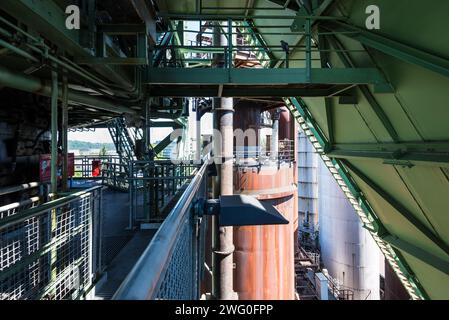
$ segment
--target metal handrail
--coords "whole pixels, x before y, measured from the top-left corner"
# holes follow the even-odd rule
[[[208,158],[206,158],[203,164],[170,213],[167,217],[138,261],[119,288],[113,297],[114,300],[150,300],[155,298],[165,274],[177,240],[181,233],[186,216],[191,212],[188,209],[201,185],[204,176],[207,170],[208,162]]]
[[[0,189],[0,196],[6,195],[17,192],[35,188],[39,187],[41,185],[40,182],[31,182],[29,183],[16,186],[12,186],[6,187]]]
[[[0,229],[4,229],[37,216],[42,213],[51,210],[68,204],[82,198],[89,196],[92,191],[103,188],[102,186],[97,186],[92,188],[81,191],[43,204],[26,210],[18,214],[12,216],[6,217],[0,221]]]

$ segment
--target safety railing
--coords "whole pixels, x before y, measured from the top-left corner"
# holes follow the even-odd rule
[[[74,161],[74,178],[89,179],[102,179],[102,164],[107,163],[118,161],[118,156],[93,156],[87,155],[85,156],[75,156]]]
[[[102,163],[101,170],[102,184],[111,188],[123,191],[129,191],[129,182],[128,178],[130,170],[128,163],[122,161],[117,157],[112,157],[109,161]]]
[[[356,31],[341,31],[315,30],[314,24],[318,22],[322,23],[327,22],[344,21],[346,18],[320,15],[313,16],[271,15],[262,15],[254,16],[255,19],[262,19],[271,23],[248,23],[250,17],[231,14],[202,16],[200,21],[193,16],[173,15],[163,15],[179,21],[195,21],[196,25],[191,22],[190,27],[183,30],[185,38],[197,38],[185,44],[157,45],[155,49],[165,52],[170,52],[173,60],[180,53],[184,63],[206,67],[234,68],[245,67],[262,67],[266,68],[283,65],[287,69],[291,64],[296,68],[303,68],[310,70],[314,61],[320,61],[319,55],[345,52],[359,53],[363,50],[337,48],[318,45],[316,39],[324,37],[331,37],[341,34],[356,34]],[[268,37],[275,37],[284,38],[295,37],[304,39],[304,41],[296,41],[296,44],[283,42],[275,45],[269,45],[264,41]],[[180,67],[175,63],[159,64],[159,67]],[[213,41],[214,38],[223,39],[220,45]]]
[[[345,288],[338,280],[333,278],[329,275],[327,274],[326,276],[328,280],[329,290],[330,294],[336,298],[334,299],[341,300],[354,300],[354,291],[348,288]]]
[[[5,187],[0,189],[0,219],[16,214],[19,212],[37,205],[44,200],[43,193],[41,191],[42,185],[38,182],[31,182],[24,184],[15,186]]]
[[[202,278],[203,250],[205,236],[206,220],[196,215],[195,210],[200,199],[206,199],[207,186],[206,181],[208,161],[206,161],[199,169],[178,201],[157,232],[139,260],[115,294],[113,299],[124,300],[165,299],[181,299],[194,300],[199,298],[199,284]]]
[[[280,165],[286,163],[290,163],[294,162],[295,158],[294,145],[294,141],[285,139],[279,141],[278,151],[274,152],[269,150],[262,149],[252,150],[249,149],[245,150],[238,150],[234,152],[235,164],[237,166],[254,166],[271,165],[275,164]]]
[[[96,187],[20,211],[13,215],[3,217],[0,221],[0,300],[46,299],[53,300],[80,299],[89,291],[96,276],[102,269],[101,254],[101,200],[102,196],[101,187]]]
[[[129,164],[129,170],[132,174],[129,178],[130,206],[131,218],[134,224],[141,222],[151,223],[163,221],[168,213],[167,208],[175,199],[175,198],[190,179],[192,179],[192,175],[199,166],[190,161],[176,164],[170,161],[159,160],[157,161],[131,161]]]

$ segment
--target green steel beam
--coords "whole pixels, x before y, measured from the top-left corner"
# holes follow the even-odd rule
[[[389,135],[394,142],[398,142],[399,138],[397,133],[393,125],[384,111],[372,93],[367,85],[360,85],[358,87],[376,115],[379,120],[382,124]],[[338,40],[335,36],[326,37],[330,42],[336,51],[341,61],[342,61],[346,68],[354,68],[356,67],[349,55],[346,51],[344,47]],[[390,86],[387,82],[386,86]]]
[[[314,97],[318,97],[339,96],[340,94],[335,95],[335,91],[341,89],[341,85],[336,88],[321,89],[309,88],[297,88],[286,86],[258,87],[260,86],[228,86],[224,85],[220,91],[220,85],[212,86],[184,86],[168,85],[166,86],[156,87],[152,86],[149,90],[149,95],[156,97],[228,97],[280,97],[291,96]]]
[[[393,268],[409,294],[415,299],[428,299],[429,297],[413,273],[407,262],[398,250],[379,237],[379,235],[386,235],[388,232],[373,210],[363,193],[353,179],[350,173],[340,159],[329,158],[323,151],[329,148],[326,137],[320,127],[314,120],[313,115],[308,112],[307,104],[299,98],[285,98],[286,105],[293,104],[300,115],[292,114],[298,121],[301,127],[311,139],[312,144],[322,158],[324,162],[337,182],[362,221],[363,225],[371,234],[387,260]],[[311,137],[316,139],[314,142]]]
[[[324,15],[324,14],[330,7],[332,5],[337,1],[334,0],[324,0],[320,6],[314,10],[314,15],[319,16]]]
[[[336,144],[332,146],[332,150],[328,152],[328,156],[333,158],[350,159],[383,159],[385,164],[395,163],[390,161],[396,161],[401,162],[405,165],[427,165],[441,167],[449,167],[449,141],[442,141],[440,142],[391,143],[379,143],[341,144]]]
[[[303,100],[299,98],[290,98],[290,100],[302,118],[307,124],[314,136],[318,141],[324,151],[328,150],[330,146],[329,141],[324,132],[319,126],[316,122],[313,116],[308,109],[308,108]]]
[[[151,128],[166,128],[170,127],[175,129],[182,128],[182,124],[181,126],[179,123],[172,121],[151,121],[150,123]]]
[[[225,21],[230,18],[234,21],[241,21],[249,19],[272,20],[280,20],[278,21],[292,20],[296,18],[302,18],[306,19],[324,21],[346,21],[347,18],[339,16],[328,16],[306,15],[296,15],[298,16],[290,15],[257,15],[221,14],[203,14],[199,15],[195,14],[187,14],[180,12],[175,12],[171,13],[163,13],[159,14],[159,17],[169,19],[173,21],[175,20],[196,21]]]
[[[266,55],[270,60],[272,60],[270,63],[270,67],[272,67],[276,61],[276,57],[268,47],[267,43],[259,33],[256,26],[252,20],[248,20],[250,21],[245,21],[241,24],[246,27],[250,29],[248,30],[251,31],[253,37],[259,45],[263,47],[263,49],[262,49]]]
[[[306,84],[330,84],[334,85],[341,84],[381,84],[385,83],[384,77],[377,68],[337,69],[323,69],[319,68],[311,69],[311,79],[307,80],[307,74],[306,69],[299,68],[285,69],[220,69],[216,68],[198,69],[168,68],[151,68],[146,75],[145,83],[152,84],[187,84],[208,85],[212,84],[221,85],[283,85]]]
[[[367,46],[375,49],[409,63],[417,65],[443,75],[449,78],[449,60],[413,47],[379,34],[339,21],[327,21],[322,23],[322,26],[331,31],[336,32],[342,32],[344,36],[350,37]]]
[[[449,262],[438,257],[421,248],[390,234],[385,235],[381,236],[382,239],[396,248],[419,259],[425,263],[446,274],[449,275]]]
[[[328,136],[329,144],[334,144],[334,118],[332,106],[332,99],[328,98],[324,98],[325,108],[326,120],[328,131]],[[320,35],[318,43],[319,49],[323,52],[320,54],[321,68],[328,68],[329,58],[328,52],[329,48],[329,44],[325,36]],[[318,32],[320,29],[318,26]]]
[[[104,33],[110,35],[134,35],[140,33],[146,33],[146,26],[142,24],[98,24],[97,27],[97,32],[102,33]]]
[[[77,57],[93,57],[93,50],[88,50],[81,44],[82,40],[82,30],[68,30],[65,25],[66,15],[64,11],[53,1],[49,0],[1,0],[1,9],[17,19],[21,23],[26,25],[29,32],[36,33],[41,35],[64,50],[69,55]],[[122,70],[106,65],[95,65],[94,68],[100,74],[111,81],[126,87],[131,86],[128,76]]]
[[[80,65],[117,65],[134,66],[147,65],[149,61],[145,58],[135,58],[127,57],[129,58],[115,57],[107,57],[103,58],[89,57],[77,57],[74,61]]]
[[[175,140],[171,140],[171,134],[170,134],[164,138],[160,143],[153,148],[154,154],[156,156],[172,143]]]
[[[136,12],[145,24],[147,29],[145,33],[148,35],[152,45],[157,44],[156,14],[156,12],[153,6],[151,1],[141,0],[129,0],[135,8]]]
[[[447,254],[449,255],[449,246],[441,239],[436,235],[434,231],[430,229],[422,222],[410,211],[396,199],[383,189],[347,160],[341,160],[344,165],[365,183],[396,210],[400,214],[417,229],[430,240]]]
[[[28,26],[30,30],[34,30],[51,39],[56,44],[60,45],[68,52],[73,55],[81,54],[85,55],[84,49],[79,45],[80,39],[80,30],[68,30],[65,26],[66,15],[54,1],[48,0],[42,0],[38,1],[30,0],[1,0],[1,9],[5,11],[20,21]]]

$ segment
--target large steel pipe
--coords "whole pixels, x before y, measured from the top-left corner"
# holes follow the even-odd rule
[[[0,66],[0,85],[11,88],[50,97],[52,92],[51,87],[51,82],[31,76],[17,73],[2,66]],[[136,112],[125,106],[115,104],[114,102],[80,93],[73,90],[68,90],[68,99],[69,103],[73,103],[80,104],[94,108],[121,114],[124,113],[129,113],[133,114]],[[58,90],[59,94],[58,95],[61,100],[62,97],[62,90]]]

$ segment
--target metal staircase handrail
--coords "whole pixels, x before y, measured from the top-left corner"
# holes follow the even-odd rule
[[[140,258],[119,288],[112,299],[117,300],[148,300],[155,299],[158,291],[166,273],[167,269],[177,241],[182,231],[187,216],[191,213],[189,209],[196,194],[200,187],[207,172],[208,163],[209,158],[207,156],[203,161],[203,165],[200,167],[195,176],[165,220]]]

